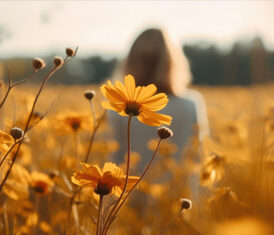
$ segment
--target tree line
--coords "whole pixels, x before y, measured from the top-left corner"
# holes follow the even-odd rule
[[[261,38],[256,38],[250,43],[235,42],[231,49],[225,52],[212,45],[205,47],[198,44],[182,46],[182,49],[189,60],[193,77],[193,85],[246,85],[262,83],[266,83],[274,80],[274,52],[267,50]],[[119,62],[118,58],[106,59],[98,55],[83,59],[75,58],[74,62],[67,66],[65,70],[60,71],[59,74],[52,82],[66,84],[75,84],[100,83],[107,79],[111,78],[113,72],[116,66]],[[7,78],[7,69],[8,65],[12,68],[13,78],[15,81],[25,76],[27,72],[31,70],[31,58],[15,58],[11,59],[2,59],[0,62],[0,80],[2,73],[2,77]],[[48,64],[52,63],[49,60]]]

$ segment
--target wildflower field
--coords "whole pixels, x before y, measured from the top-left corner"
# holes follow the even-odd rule
[[[134,78],[128,75],[123,83],[115,84],[107,83],[101,86],[90,85],[80,86],[46,85],[46,81],[59,75],[54,73],[63,66],[69,66],[66,62],[74,56],[74,51],[67,51],[67,59],[55,58],[52,70],[37,58],[33,63],[35,79],[41,80],[41,85],[33,85],[27,81],[12,87],[12,79],[2,78],[0,90],[0,164],[0,234],[71,234],[124,235],[203,234],[224,235],[228,234],[273,235],[274,202],[274,84],[248,87],[193,87],[204,95],[206,102],[211,134],[200,142],[197,136],[193,136],[183,153],[178,163],[171,157],[180,147],[172,144],[172,130],[160,126],[169,124],[172,118],[160,111],[169,101],[164,93],[157,94],[154,85],[143,87],[135,87]],[[129,150],[125,155],[125,162],[117,166],[110,157],[119,149],[119,136],[112,135],[112,125],[107,121],[108,112],[118,112],[122,118],[128,119],[128,138],[123,141],[130,143],[130,138],[135,133],[130,131],[130,118],[137,118],[142,124],[155,126],[155,139],[151,140],[145,148],[151,149],[151,156],[142,156]],[[140,159],[145,157],[152,160],[140,175],[133,169],[138,166]],[[45,78],[39,77],[39,69],[48,69],[49,73]]]

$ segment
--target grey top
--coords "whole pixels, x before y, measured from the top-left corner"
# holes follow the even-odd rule
[[[203,97],[198,91],[187,89],[182,97],[172,96],[168,96],[169,100],[167,105],[160,113],[169,115],[173,117],[172,122],[169,128],[173,131],[174,135],[168,140],[177,145],[178,149],[177,153],[173,156],[177,160],[181,154],[182,150],[186,145],[191,137],[194,133],[194,128],[198,123],[199,129],[199,135],[200,139],[209,133],[207,115],[205,103]],[[152,155],[152,151],[147,148],[148,141],[154,138],[158,138],[157,133],[157,127],[152,127],[141,123],[134,117],[131,124],[131,150],[140,153],[141,155],[140,165],[141,169],[148,163]],[[115,112],[109,110],[109,122],[114,129],[113,136],[119,143],[120,147],[119,151],[114,154],[112,160],[118,164],[124,161],[124,156],[127,152],[127,140],[126,142],[127,124],[128,118],[121,116]]]

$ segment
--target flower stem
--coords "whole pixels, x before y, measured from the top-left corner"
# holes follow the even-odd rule
[[[94,141],[95,135],[104,118],[106,113],[106,111],[104,111],[104,112],[100,118],[97,124],[96,123],[95,118],[95,114],[93,114],[94,116],[93,115],[94,119],[94,129],[91,137],[89,143],[88,149],[85,157],[85,161],[83,162],[87,163],[89,158],[90,153],[92,146],[92,145]]]
[[[115,210],[118,206],[122,198],[125,193],[127,186],[129,174],[130,164],[131,146],[130,132],[130,128],[132,117],[132,115],[129,115],[128,119],[127,132],[127,142],[128,146],[127,153],[127,160],[126,175],[125,184],[123,188],[122,192],[116,203],[113,207],[106,220],[105,224],[103,225],[103,229],[102,234],[106,234],[109,227],[110,222],[115,214]]]
[[[102,210],[103,196],[105,195],[101,194],[100,193],[99,206],[98,211],[97,224],[96,231],[96,235],[100,235],[101,229],[101,210]]]
[[[14,83],[12,83],[11,74],[10,68],[9,70],[8,68],[9,76],[9,83],[8,90],[7,90],[5,95],[3,99],[0,104],[0,109],[1,109],[5,102],[12,88],[18,85],[19,85],[24,82],[31,78],[38,70],[34,70],[29,76],[22,80]]]
[[[9,154],[11,152],[18,142],[14,142],[14,143],[11,147],[7,152],[3,158],[0,163],[0,167],[1,167],[3,163]]]
[[[127,199],[138,185],[143,178],[146,174],[152,163],[155,157],[160,145],[162,139],[159,139],[158,144],[157,142],[157,146],[150,161],[146,167],[144,171],[138,180],[134,185],[129,191],[114,213],[113,216],[116,216],[119,211],[123,205],[126,201]],[[106,223],[106,230],[105,230],[106,232],[111,224],[109,221],[107,225]]]
[[[62,67],[69,61],[69,57],[66,57],[64,61],[63,65],[59,66],[60,67],[54,66],[45,77],[41,85],[33,102],[31,111],[29,115],[28,119],[25,125],[24,132],[21,140],[20,140],[13,158],[10,166],[0,186],[0,194],[5,183],[8,178],[14,164],[18,155],[19,150],[27,132],[29,128],[32,116],[34,112],[35,107],[39,97],[42,91],[50,77],[52,77],[54,73],[60,69]]]

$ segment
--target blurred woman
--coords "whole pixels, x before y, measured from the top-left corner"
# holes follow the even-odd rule
[[[136,86],[145,86],[151,84],[155,84],[157,88],[157,92],[163,92],[168,95],[169,101],[167,105],[161,112],[173,117],[172,123],[170,127],[173,130],[174,136],[168,140],[177,145],[178,150],[174,155],[175,160],[179,158],[183,149],[187,144],[191,136],[198,132],[199,138],[202,139],[209,131],[205,103],[201,94],[197,91],[186,88],[191,80],[191,74],[188,62],[181,49],[175,49],[168,39],[166,34],[162,31],[158,29],[147,29],[139,35],[134,42],[124,63],[114,77],[114,80],[123,79],[124,75],[131,74],[135,77]],[[145,125],[141,123],[134,117],[131,124],[132,142],[131,140],[132,151],[140,153],[141,157],[138,172],[142,172],[146,164],[151,159],[152,151],[148,149],[148,142],[152,139],[157,137],[157,132],[156,128]],[[113,161],[120,163],[124,160],[124,156],[127,152],[126,135],[127,119],[122,117],[114,112],[109,112],[110,123],[114,129],[114,135],[120,143],[120,149],[114,156]]]

